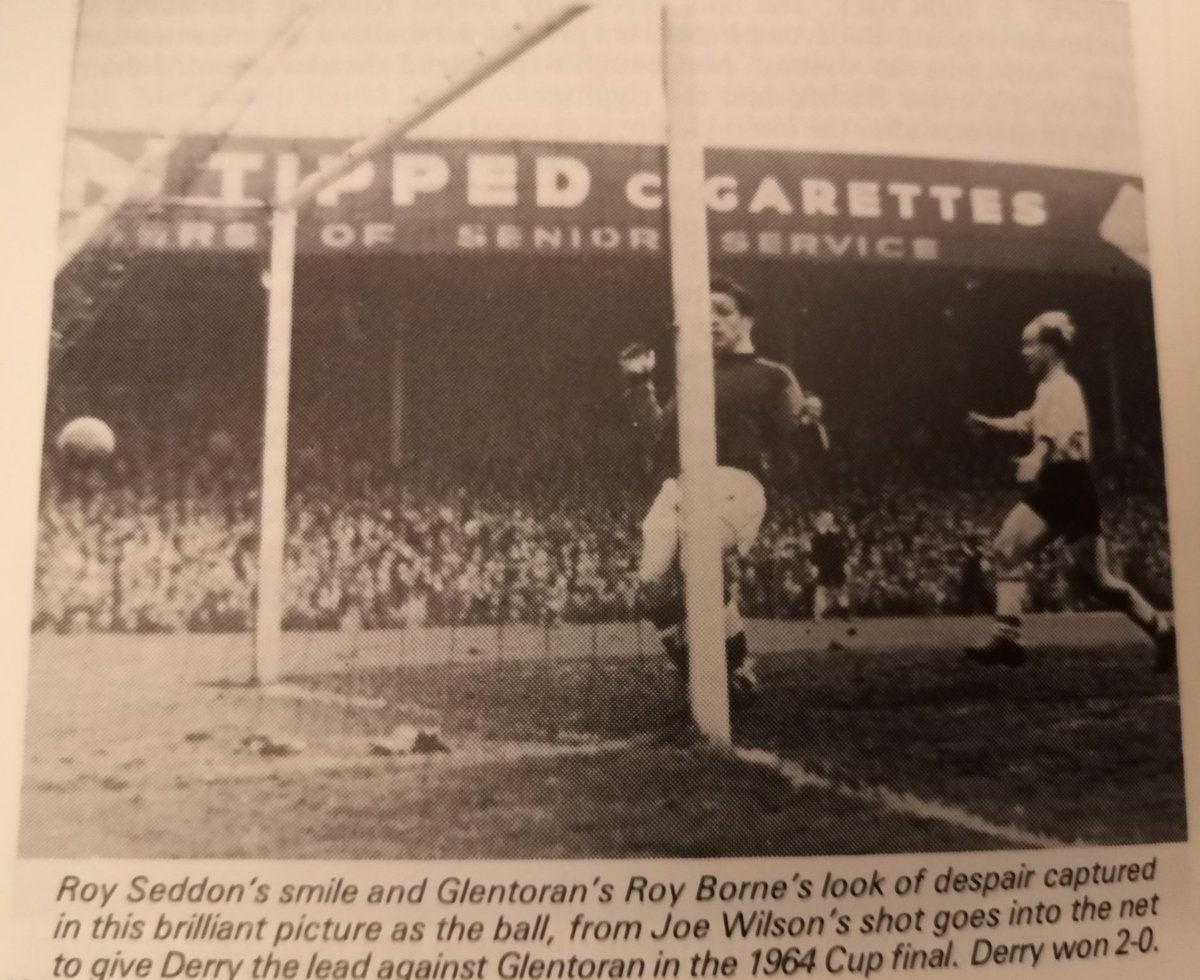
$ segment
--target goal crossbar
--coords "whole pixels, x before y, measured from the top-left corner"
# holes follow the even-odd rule
[[[545,19],[515,26],[513,36],[506,45],[495,51],[482,51],[456,74],[447,75],[435,91],[415,96],[410,109],[388,120],[380,131],[349,146],[332,161],[300,182],[291,192],[280,197],[273,206],[278,209],[298,209],[322,190],[390,143],[401,138],[472,90],[525,53],[581,15],[589,8],[585,5],[572,5],[557,10]]]

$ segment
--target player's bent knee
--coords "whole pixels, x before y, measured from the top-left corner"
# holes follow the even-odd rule
[[[1003,555],[1008,560],[1014,562],[1024,562],[1032,551],[1036,550],[1045,538],[1047,528],[1043,519],[1027,505],[1021,503],[1011,511],[998,532],[994,544],[997,555]]]

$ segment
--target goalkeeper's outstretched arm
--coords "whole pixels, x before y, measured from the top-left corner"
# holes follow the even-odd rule
[[[653,377],[655,358],[653,350],[644,344],[636,343],[630,345],[621,352],[618,359],[626,384],[623,398],[631,424],[648,448],[654,446],[671,422],[674,411],[674,400],[660,403]]]

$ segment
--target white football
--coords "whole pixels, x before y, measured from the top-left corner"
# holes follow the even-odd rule
[[[73,420],[63,427],[56,440],[56,447],[61,453],[87,457],[102,457],[110,455],[115,451],[116,445],[115,435],[109,425],[100,419],[92,417],[81,417]]]

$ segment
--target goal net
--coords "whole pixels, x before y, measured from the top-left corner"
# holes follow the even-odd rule
[[[412,130],[428,119],[534,98],[517,58],[541,58],[532,77],[587,84],[547,38],[564,30],[584,9],[501,8],[439,20],[403,5],[374,3],[225,12],[236,46],[214,27],[96,3],[84,6],[67,215],[56,301],[50,430],[80,413],[100,416],[116,429],[119,451],[107,467],[51,466],[43,509],[60,536],[45,543],[40,628],[86,634],[152,634],[187,651],[184,683],[259,683],[299,705],[341,705],[345,724],[378,735],[397,721],[387,704],[436,715],[455,706],[459,684],[494,692],[473,724],[525,738],[627,733],[648,717],[636,707],[656,685],[665,704],[678,696],[652,628],[638,620],[637,569],[639,519],[661,478],[628,433],[614,354],[633,339],[657,344],[671,363],[673,319],[662,150],[628,149],[620,163],[656,185],[660,213],[627,231],[601,214],[520,228],[521,198],[553,210],[580,205],[593,182],[616,178],[604,155],[559,142],[531,148],[497,140],[412,143]],[[113,101],[102,80],[130,53],[165,114],[174,109],[189,71],[206,93],[199,106],[149,137],[106,130]],[[402,47],[411,32],[434,39],[403,72],[353,73],[337,56]],[[457,225],[434,198],[448,189],[511,220]],[[146,55],[147,37],[182,38],[200,68]],[[360,139],[287,138],[323,112]],[[703,234],[702,169],[693,132],[690,192]],[[422,204],[399,221],[371,220],[370,207]],[[690,274],[708,308],[703,241]],[[300,90],[311,94],[309,119],[295,117]],[[278,232],[299,218],[281,256]],[[659,379],[664,401],[673,396],[670,374]],[[613,246],[647,255],[613,259]]]

